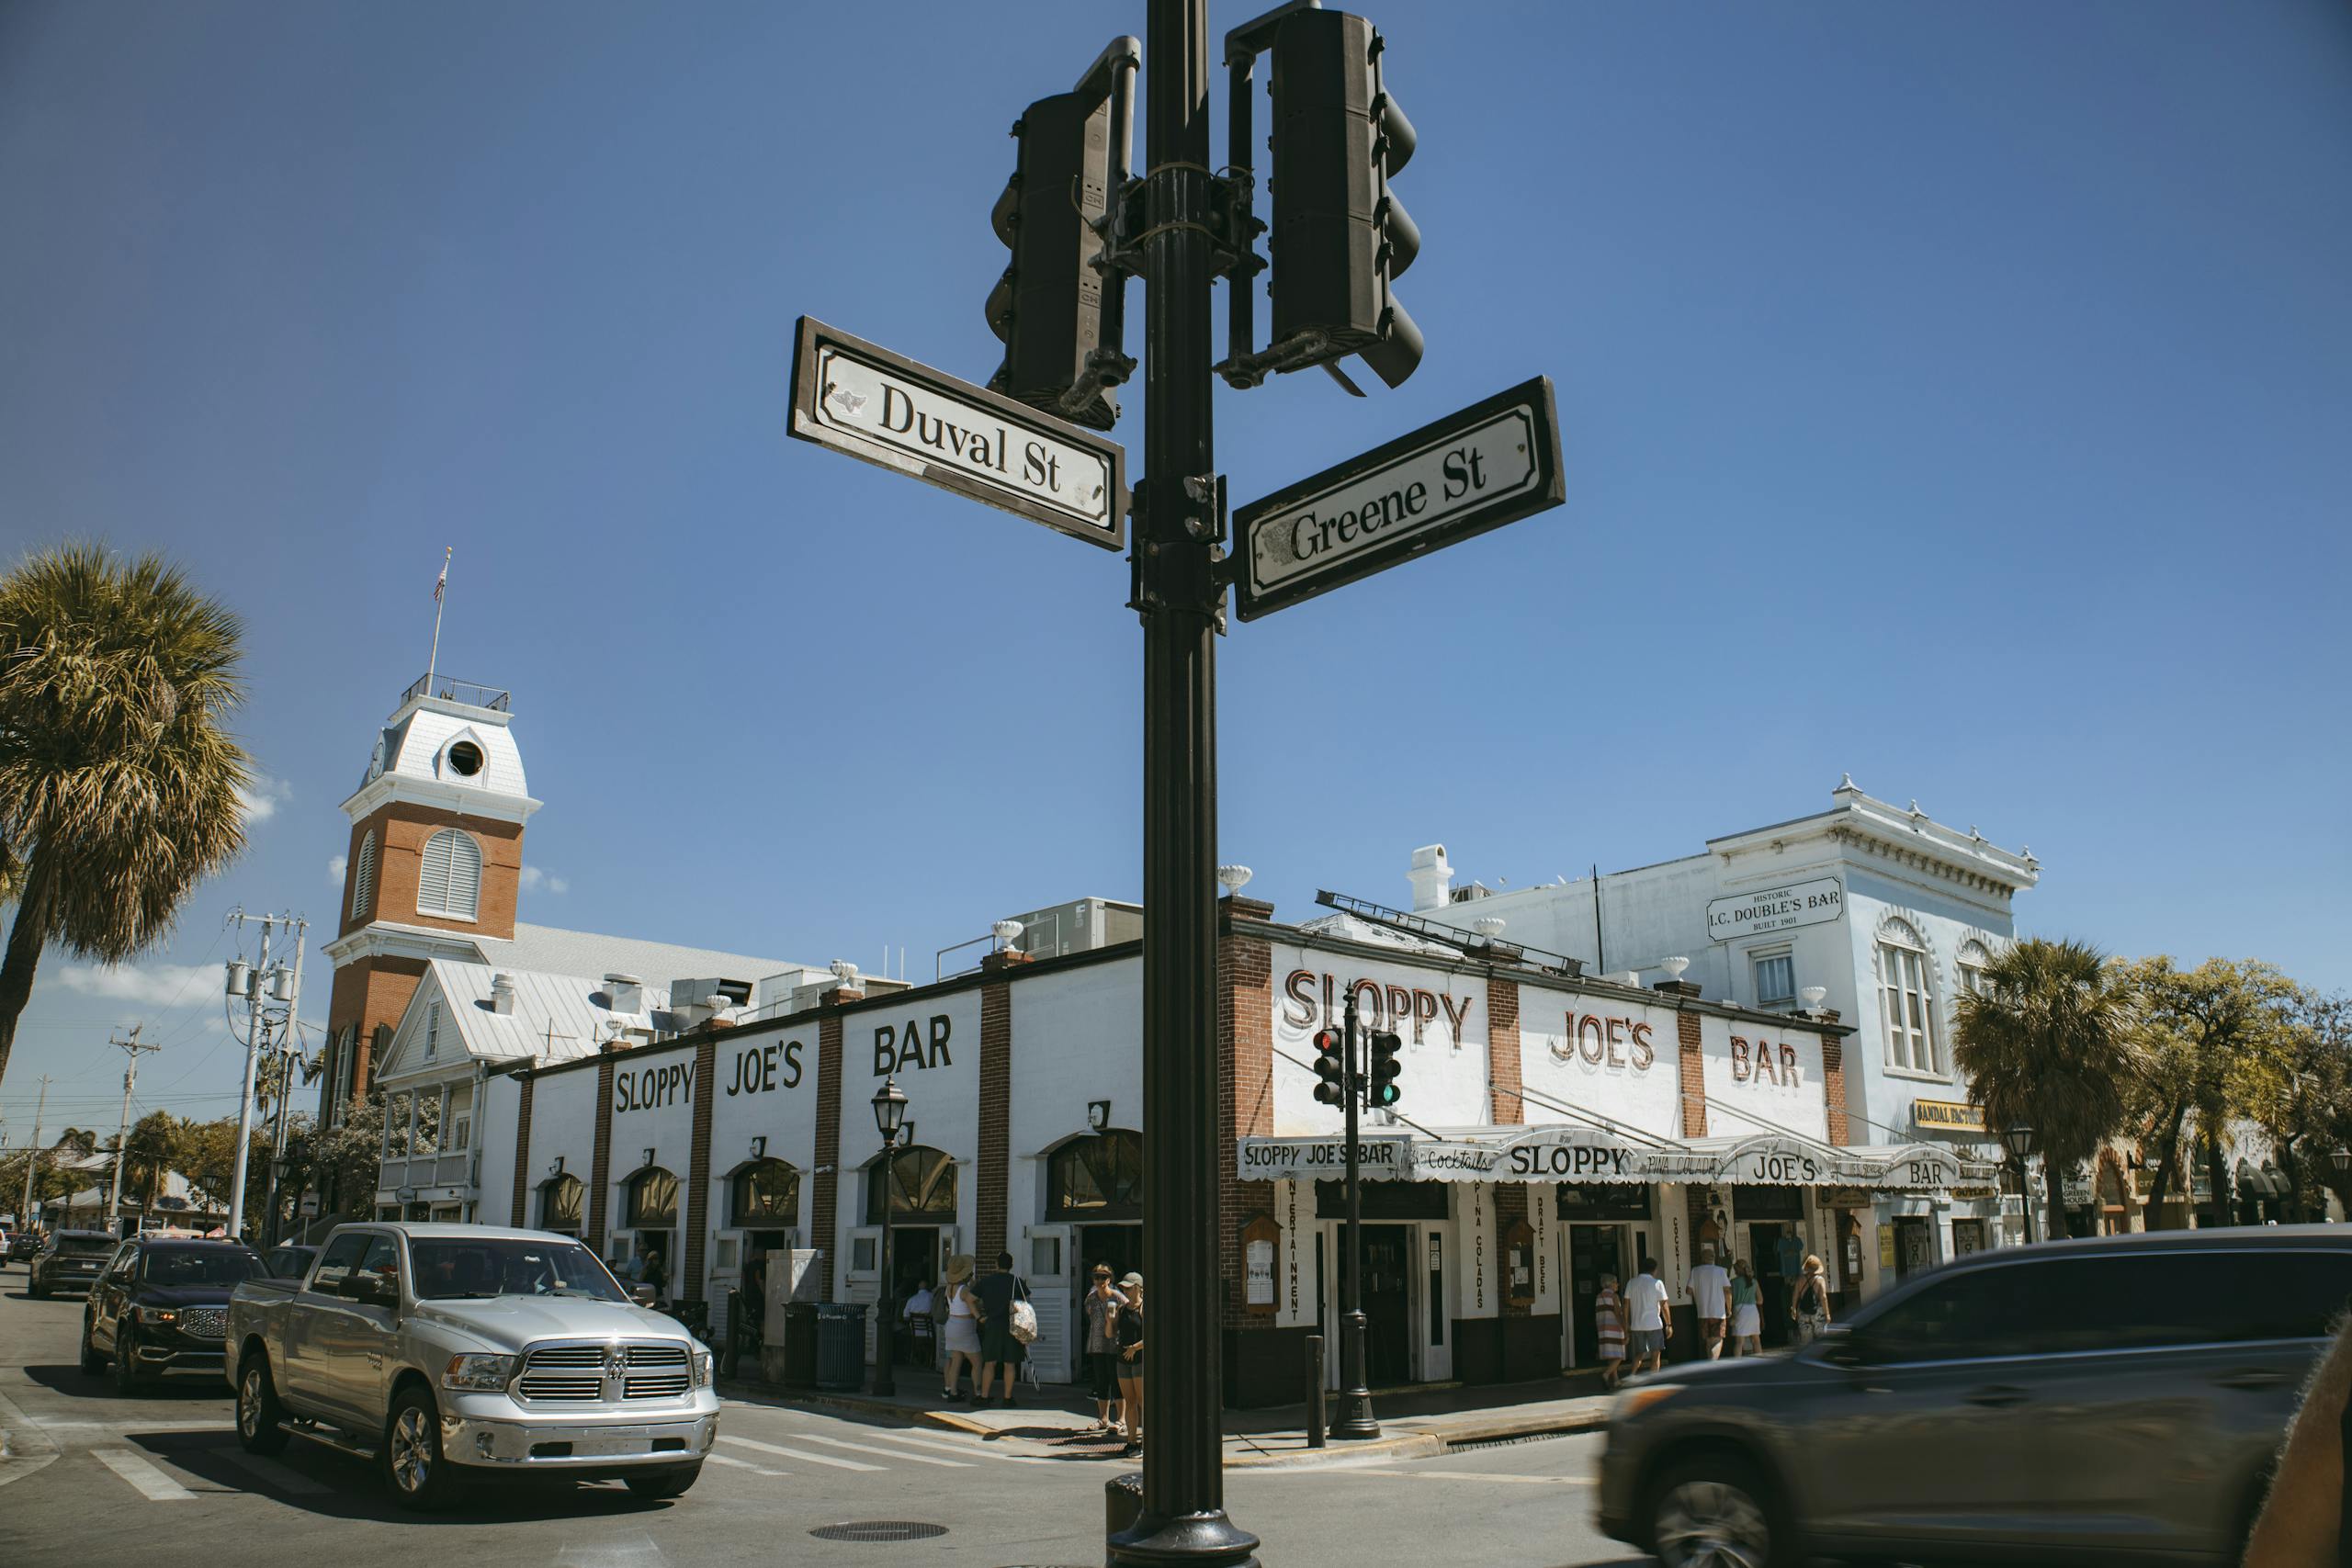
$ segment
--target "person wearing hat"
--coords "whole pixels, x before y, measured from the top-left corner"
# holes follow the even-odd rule
[[[1117,1348],[1117,1374],[1125,1427],[1125,1440],[1122,1455],[1139,1454],[1143,1441],[1144,1356],[1144,1281],[1141,1274],[1131,1271],[1119,1281],[1121,1303],[1115,1314],[1114,1338]]]
[[[948,1258],[943,1289],[948,1299],[946,1325],[944,1400],[950,1403],[973,1397],[958,1394],[963,1365],[968,1363],[976,1394],[981,1388],[981,1347],[976,1304],[967,1288],[974,1270],[974,1260],[969,1255],[956,1254]]]

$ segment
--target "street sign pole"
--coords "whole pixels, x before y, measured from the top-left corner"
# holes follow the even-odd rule
[[[1140,1516],[1108,1542],[1112,1568],[1166,1564],[1255,1565],[1257,1539],[1232,1524],[1223,1508],[1216,1132],[1215,635],[1218,604],[1211,389],[1212,190],[1206,0],[1149,0],[1147,34],[1145,479],[1138,488],[1134,601],[1144,627],[1143,1021],[1146,1271],[1149,1288],[1148,1351],[1154,1370]]]
[[[1376,1438],[1381,1432],[1373,1414],[1366,1377],[1366,1320],[1361,1296],[1362,1250],[1360,1206],[1360,1106],[1367,1076],[1363,1058],[1359,1054],[1359,1020],[1352,989],[1345,1006],[1343,1032],[1346,1067],[1344,1168],[1345,1232],[1341,1312],[1341,1374],[1346,1382],[1340,1398],[1340,1414],[1331,1429],[1333,1437],[1350,1440]]]

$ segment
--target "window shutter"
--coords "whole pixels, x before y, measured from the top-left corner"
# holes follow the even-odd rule
[[[456,829],[445,829],[433,835],[424,845],[420,870],[418,911],[466,919],[477,918],[481,866],[481,850],[469,835]]]
[[[370,829],[363,837],[352,878],[351,914],[356,919],[370,912],[377,849],[375,832]]]
[[[478,915],[481,863],[480,849],[469,834],[453,834],[455,841],[450,872],[448,910],[450,914],[471,919]]]
[[[454,835],[445,830],[431,837],[424,848],[420,871],[418,907],[420,912],[438,914],[447,912],[449,889]]]

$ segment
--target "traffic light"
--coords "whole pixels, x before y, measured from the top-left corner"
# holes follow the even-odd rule
[[[1316,1069],[1318,1079],[1313,1097],[1319,1102],[1334,1106],[1344,1105],[1347,1092],[1347,1070],[1345,1039],[1341,1030],[1326,1028],[1315,1036],[1317,1052]]]
[[[1400,1037],[1396,1032],[1379,1032],[1370,1035],[1371,1056],[1366,1090],[1366,1104],[1374,1108],[1394,1107],[1401,1098],[1401,1090],[1396,1081],[1401,1070],[1397,1056],[1401,1044]]]
[[[1119,415],[1114,388],[1134,367],[1123,352],[1123,278],[1096,268],[1104,242],[1094,226],[1106,213],[1114,180],[1112,100],[1102,94],[1076,92],[1045,98],[1030,105],[1012,130],[1019,145],[1016,171],[991,212],[992,228],[1012,253],[1010,264],[985,304],[988,323],[1007,346],[1001,365],[988,384],[990,389],[1082,425],[1109,430]]]
[[[1289,368],[1358,353],[1392,389],[1409,378],[1424,355],[1421,333],[1392,292],[1393,280],[1408,268],[1419,249],[1419,231],[1388,190],[1387,178],[1406,166],[1416,144],[1412,127],[1382,84],[1383,40],[1366,18],[1339,11],[1303,8],[1282,19],[1272,48],[1271,293],[1273,348],[1321,346]]]

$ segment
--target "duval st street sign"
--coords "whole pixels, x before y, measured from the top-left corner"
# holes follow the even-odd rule
[[[918,479],[1114,550],[1125,547],[1125,450],[1113,441],[803,316],[797,323],[789,434]]]
[[[1549,378],[1541,377],[1295,483],[1235,513],[1241,547],[1235,574],[1240,619],[1254,619],[1413,558],[1559,504],[1565,500],[1555,399]]]

